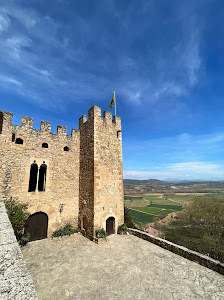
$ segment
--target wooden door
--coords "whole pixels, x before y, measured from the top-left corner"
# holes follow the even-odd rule
[[[115,221],[114,217],[109,217],[106,221],[106,229],[107,235],[110,235],[115,233]]]
[[[25,233],[30,233],[30,241],[38,240],[42,239],[47,238],[48,220],[48,215],[42,212],[38,212],[30,216],[29,217],[26,222],[25,227]]]

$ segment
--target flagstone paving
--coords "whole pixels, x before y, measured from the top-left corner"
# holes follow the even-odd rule
[[[124,236],[114,235],[110,236],[107,242],[98,245],[86,239],[77,233],[72,236],[59,239],[47,239],[30,243],[25,247],[22,250],[29,272],[33,277],[38,295],[40,300],[73,300],[71,299],[94,300],[102,299],[104,300],[143,299],[151,300],[155,299],[162,300],[170,299],[175,300],[195,300],[199,299],[218,300],[224,299],[224,276],[146,241],[140,239],[131,235]]]

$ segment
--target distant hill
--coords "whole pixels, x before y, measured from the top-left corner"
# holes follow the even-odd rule
[[[193,193],[209,193],[220,192],[224,191],[224,181],[189,181],[175,182],[171,182],[154,179],[142,180],[128,179],[124,179],[124,190],[125,194],[134,194],[157,193],[163,193],[167,192],[180,193],[192,192]]]
[[[155,185],[168,184],[169,186],[170,182],[158,180],[156,179],[141,180],[129,179],[124,179],[124,185],[141,185],[148,184]]]

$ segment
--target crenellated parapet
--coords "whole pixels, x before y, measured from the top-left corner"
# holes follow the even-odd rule
[[[16,198],[22,203],[29,204],[29,210],[35,226],[38,215],[46,220],[41,238],[50,237],[53,231],[68,223],[79,226],[84,235],[92,239],[95,235],[96,229],[104,228],[108,234],[116,233],[118,226],[124,222],[123,217],[124,203],[123,188],[121,120],[117,115],[112,117],[112,113],[107,111],[101,112],[100,107],[94,106],[88,110],[88,115],[83,115],[79,120],[79,129],[72,129],[71,134],[67,134],[67,126],[58,125],[56,134],[51,132],[51,122],[41,121],[40,129],[33,129],[33,118],[22,116],[21,125],[12,125],[13,113],[0,111],[0,193],[4,199]],[[33,240],[37,238],[35,229],[31,234]],[[25,227],[25,231],[32,228],[29,224]]]
[[[107,111],[104,111],[103,113],[103,117],[101,117],[102,113],[101,112],[101,108],[98,107],[94,105],[88,111],[88,121],[86,115],[83,115],[79,120],[79,129],[83,126],[87,126],[92,123],[100,122],[103,124],[108,125],[112,125],[117,131],[120,130],[121,132],[121,118],[118,116],[113,116],[113,120],[112,117],[112,113]]]
[[[41,121],[40,128],[40,130],[34,129],[33,128],[33,118],[28,117],[26,116],[22,116],[21,121],[21,126],[12,124],[13,114],[13,113],[8,112],[4,111],[0,111],[0,134],[4,135],[5,136],[18,135],[26,137],[28,135],[34,135],[35,137],[39,137],[48,136],[48,138],[52,138],[53,140],[58,139],[66,139],[69,141],[71,141],[77,138],[79,138],[79,130],[75,129],[72,129],[71,134],[67,135],[67,128],[66,126],[58,125],[57,128],[57,132],[56,134],[51,132],[51,123],[46,121]]]

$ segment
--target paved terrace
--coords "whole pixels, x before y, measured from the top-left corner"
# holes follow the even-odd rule
[[[164,300],[168,299],[189,300],[206,299],[210,300],[217,299],[224,299],[224,276],[204,267],[148,242],[131,235],[124,236],[114,235],[110,236],[107,242],[97,245],[77,233],[72,236],[53,240],[49,239],[33,242],[23,248],[23,253],[29,272],[33,277],[38,295],[40,300],[67,300],[78,299],[82,300],[93,299],[114,300],[131,299]]]

